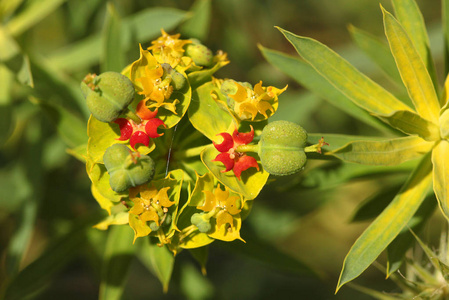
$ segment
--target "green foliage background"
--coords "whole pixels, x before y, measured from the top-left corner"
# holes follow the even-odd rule
[[[76,157],[76,147],[86,139],[85,129],[88,116],[78,84],[86,73],[121,68],[138,57],[138,43],[147,43],[159,35],[161,26],[169,33],[181,32],[182,38],[199,37],[210,49],[227,51],[231,63],[218,72],[218,76],[253,83],[263,80],[264,84],[282,87],[288,83],[290,88],[280,97],[279,109],[273,119],[284,119],[301,124],[309,132],[379,135],[379,131],[371,128],[307,91],[265,61],[257,44],[287,53],[296,52],[274,26],[317,39],[333,48],[366,74],[388,87],[391,83],[382,81],[383,72],[355,47],[346,28],[349,23],[382,37],[382,16],[378,1],[322,0],[246,0],[218,0],[190,1],[151,1],[55,0],[0,0],[0,130],[0,290],[7,299],[61,299],[113,299],[123,293],[125,299],[268,299],[272,297],[302,299],[371,299],[347,287],[333,295],[343,260],[350,246],[379,209],[355,210],[366,199],[377,197],[379,206],[392,198],[412,168],[407,165],[377,171],[364,167],[335,165],[320,169],[322,161],[312,160],[301,174],[275,180],[262,191],[243,227],[242,236],[247,242],[215,243],[210,247],[205,278],[198,263],[187,251],[178,254],[167,294],[163,294],[160,281],[167,283],[169,275],[141,256],[134,256],[130,241],[108,239],[108,233],[90,227],[102,216],[101,209],[93,198],[84,165],[67,153],[68,147]],[[433,37],[440,36],[440,1],[417,1],[427,23],[437,64],[437,73],[442,75],[443,40]],[[131,264],[126,282],[115,281],[114,274],[103,275],[102,267],[111,255],[118,255]],[[357,282],[381,290],[394,289],[380,271],[369,269]],[[191,12],[192,8],[208,8],[210,3],[210,17],[202,13],[202,19]],[[99,287],[105,277],[117,288],[105,290]],[[114,38],[119,33],[125,42],[118,45]],[[379,1],[391,12],[390,1]],[[433,232],[427,229],[426,233],[431,240]],[[116,273],[126,272],[126,265]]]

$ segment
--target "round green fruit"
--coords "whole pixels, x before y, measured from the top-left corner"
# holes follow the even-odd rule
[[[185,54],[190,57],[191,57],[194,63],[199,66],[209,67],[212,65],[213,61],[213,54],[211,50],[205,46],[201,44],[196,44],[192,43],[187,45],[185,50]]]

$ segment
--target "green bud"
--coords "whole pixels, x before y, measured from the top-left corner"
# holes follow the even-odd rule
[[[191,219],[191,223],[197,227],[200,232],[205,233],[206,233],[211,230],[211,225],[208,218],[204,217],[207,215],[204,213],[196,213],[192,215]]]
[[[180,73],[176,71],[174,71],[170,74],[171,78],[171,85],[173,86],[174,90],[179,90],[183,88],[185,86],[186,82],[186,78]]]
[[[195,64],[199,66],[203,66],[208,67],[212,65],[213,61],[213,54],[211,50],[205,46],[201,44],[197,44],[191,43],[193,44],[187,44],[185,51],[185,54],[190,57],[191,57]]]
[[[156,222],[152,221],[149,223],[149,226],[151,230],[152,231],[154,232],[159,230],[160,226],[157,225]]]
[[[110,177],[110,187],[116,192],[122,192],[131,187],[134,187],[145,183],[151,181],[154,175],[154,161],[147,155],[142,155],[132,151],[124,145],[120,144],[115,144],[107,148],[103,157],[103,161]]]
[[[163,223],[162,225],[165,226],[169,226],[171,224],[172,220],[172,218],[171,214],[169,214],[167,213]]]
[[[86,99],[86,103],[88,108],[94,117],[100,121],[105,122],[111,122],[118,118],[127,108],[134,98],[134,87],[131,81],[125,76],[116,72],[106,72],[96,76],[90,75],[86,76],[81,85],[82,92]]]
[[[286,121],[275,121],[264,127],[259,144],[259,156],[264,169],[271,174],[280,176],[293,174],[303,169],[307,159],[304,149],[307,141],[307,132],[300,126],[294,123]]]

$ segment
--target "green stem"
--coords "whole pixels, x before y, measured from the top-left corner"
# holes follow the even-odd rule
[[[258,153],[260,148],[259,144],[249,144],[247,145],[241,145],[237,146],[235,150],[238,152],[251,152]]]
[[[123,114],[128,118],[134,121],[136,124],[140,124],[142,121],[140,117],[136,114],[127,108],[123,111]]]
[[[179,236],[179,241],[181,242],[185,238],[198,229],[195,225],[190,225],[182,230]]]

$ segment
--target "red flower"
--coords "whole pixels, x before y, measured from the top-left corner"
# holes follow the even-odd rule
[[[254,130],[251,125],[251,131],[248,133],[240,133],[237,129],[234,131],[232,137],[229,133],[225,132],[217,134],[223,136],[223,141],[219,144],[213,143],[216,149],[220,152],[213,161],[219,161],[223,163],[226,169],[220,172],[227,172],[233,170],[236,177],[240,180],[241,173],[251,167],[255,167],[259,172],[259,167],[255,158],[237,150],[237,147],[241,145],[245,145],[249,143],[253,140],[254,136]]]
[[[136,124],[133,120],[129,120],[124,118],[117,118],[114,122],[119,125],[121,136],[117,139],[124,141],[129,139],[130,144],[133,149],[135,149],[135,145],[140,143],[148,147],[149,145],[150,138],[155,138],[159,137],[163,135],[163,133],[159,134],[157,130],[159,126],[164,126],[165,129],[166,127],[164,122],[158,118],[155,118],[159,110],[152,111],[147,108],[145,104],[145,100],[142,100],[137,106],[136,113],[142,120],[141,124]]]

